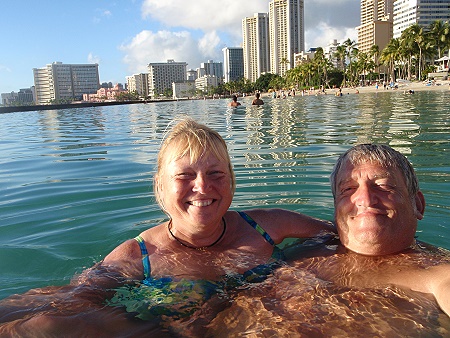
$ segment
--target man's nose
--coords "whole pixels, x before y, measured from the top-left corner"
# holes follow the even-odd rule
[[[371,188],[369,184],[365,183],[361,184],[360,184],[353,195],[353,198],[356,205],[367,207],[372,206],[376,201],[376,195],[372,189]]]

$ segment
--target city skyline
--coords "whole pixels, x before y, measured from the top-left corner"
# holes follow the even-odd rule
[[[219,5],[205,0],[191,1],[174,0],[167,4],[154,0],[137,1],[131,0],[113,3],[102,0],[94,3],[86,0],[67,3],[52,1],[35,2],[27,0],[20,2],[13,2],[0,6],[0,19],[3,24],[2,45],[2,55],[0,59],[0,93],[6,93],[33,86],[33,68],[43,67],[53,62],[72,64],[99,63],[100,82],[126,83],[126,76],[146,71],[149,62],[165,62],[169,59],[188,63],[188,68],[198,68],[202,62],[209,60],[223,62],[223,47],[239,47],[242,43],[241,19],[259,12],[269,12],[269,0],[252,0],[242,3],[231,0],[221,1]],[[341,42],[348,38],[356,40],[356,28],[360,21],[359,11],[360,2],[352,0],[305,0],[305,49],[318,46],[325,47],[333,38]]]

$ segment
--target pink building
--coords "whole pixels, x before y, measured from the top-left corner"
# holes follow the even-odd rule
[[[117,84],[112,88],[101,88],[98,90],[96,94],[83,94],[83,101],[91,102],[110,101],[114,101],[116,100],[116,96],[120,93],[126,92],[128,91],[124,90],[122,86],[118,84]]]

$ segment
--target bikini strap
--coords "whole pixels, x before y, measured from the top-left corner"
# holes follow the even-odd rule
[[[248,223],[259,233],[260,233],[267,242],[272,245],[276,245],[275,244],[273,240],[267,232],[258,224],[247,214],[246,213],[241,211],[237,211],[242,218]]]
[[[147,280],[151,278],[151,274],[150,276],[151,270],[150,261],[148,256],[148,252],[143,239],[140,235],[139,235],[134,238],[138,243],[139,244],[142,256],[142,260],[144,272],[144,280]]]

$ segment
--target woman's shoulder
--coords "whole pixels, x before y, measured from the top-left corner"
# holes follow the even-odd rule
[[[120,244],[114,249],[105,257],[104,262],[108,263],[111,262],[123,261],[129,259],[139,258],[141,255],[139,246],[138,242],[134,239],[128,239]]]

